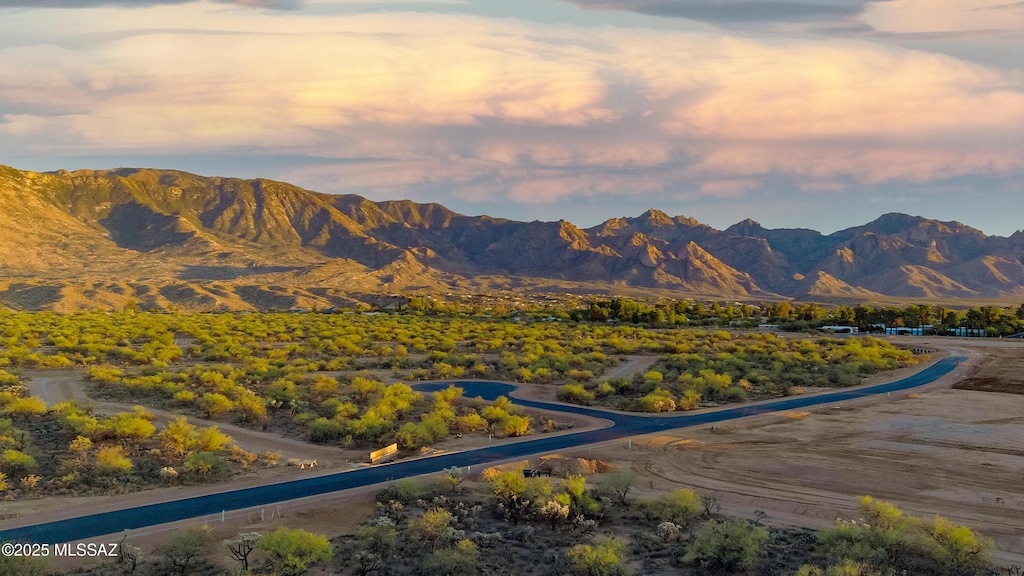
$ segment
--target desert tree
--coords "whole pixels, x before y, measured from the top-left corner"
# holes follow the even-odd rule
[[[184,576],[201,560],[205,557],[212,542],[212,530],[207,526],[182,529],[174,534],[165,542],[156,548],[157,552],[164,556],[174,573]]]
[[[715,514],[718,514],[721,510],[721,506],[719,502],[719,494],[704,494],[700,496],[700,500],[705,516],[710,517]]]
[[[462,472],[461,468],[454,466],[444,470],[441,475],[441,481],[444,486],[448,487],[450,495],[458,491],[461,484],[466,480],[466,476]]]
[[[299,529],[292,529],[281,527],[267,534],[258,540],[256,547],[266,553],[269,557],[269,563],[273,571],[281,576],[298,576],[305,573],[314,564],[333,559],[333,549],[326,537]]]
[[[676,537],[681,533],[682,527],[670,521],[665,521],[658,525],[655,530],[655,534],[665,542],[667,542]]]
[[[519,471],[505,471],[500,473],[491,480],[493,492],[498,509],[503,513],[510,522],[517,524],[529,515],[534,504],[546,498],[551,492],[551,483],[549,478],[538,478],[526,479]]]
[[[443,574],[449,576],[473,576],[479,573],[479,551],[477,545],[466,538],[457,542],[454,547],[448,547],[433,551],[425,560],[422,566],[423,574]]]
[[[44,559],[27,557],[0,555],[0,574],[7,576],[43,576],[48,573],[47,569],[47,565]]]
[[[754,570],[759,563],[769,536],[767,531],[744,520],[734,519],[725,520],[709,520],[699,525],[683,560],[695,564],[708,573],[733,575]]]
[[[635,503],[647,520],[668,521],[683,526],[688,525],[701,509],[699,497],[691,490],[679,488],[654,500],[636,500]]]
[[[795,576],[881,576],[881,573],[876,570],[866,563],[861,562],[857,562],[847,559],[840,564],[829,566],[825,568],[808,565],[803,566],[796,572]]]
[[[559,502],[556,498],[546,502],[539,510],[539,514],[550,523],[551,530],[555,530],[561,525],[567,522],[571,511],[569,505]]]
[[[413,533],[416,539],[423,541],[431,545],[432,550],[436,550],[444,543],[452,525],[454,518],[450,512],[446,509],[437,507],[425,511],[419,518],[412,521],[411,525]]]
[[[384,559],[379,555],[369,551],[364,550],[356,553],[352,558],[352,562],[354,565],[355,574],[358,576],[367,576],[371,573],[381,571],[386,565]]]
[[[376,556],[381,558],[388,557],[391,553],[397,540],[397,532],[395,522],[390,518],[386,516],[378,516],[372,520],[365,526],[360,528],[356,534],[357,539],[366,543],[369,552]]]
[[[936,516],[933,525],[926,530],[938,545],[935,556],[944,574],[955,576],[967,574],[979,574],[985,572],[988,562],[986,557],[993,544],[966,526],[959,526],[941,516]]]
[[[242,569],[246,571],[249,570],[249,556],[253,551],[261,538],[263,534],[256,532],[248,532],[244,533],[240,533],[233,538],[222,541],[234,559],[242,564]]]
[[[598,488],[599,492],[613,495],[617,499],[620,504],[624,506],[628,505],[628,496],[636,481],[636,474],[627,471],[608,474],[603,477],[598,483]]]
[[[128,571],[129,575],[135,574],[143,558],[143,550],[129,542],[123,542],[118,550],[120,561],[124,564]]]
[[[615,538],[611,538],[594,546],[583,544],[577,545],[569,549],[566,554],[572,568],[572,574],[579,576],[624,576],[630,574],[630,571],[624,562],[625,546],[622,541]]]

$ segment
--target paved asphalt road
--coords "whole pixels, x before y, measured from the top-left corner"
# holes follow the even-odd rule
[[[543,402],[513,399],[514,403],[524,406],[597,417],[612,421],[614,425],[602,429],[531,440],[342,472],[328,475],[235,490],[24,527],[0,532],[0,542],[17,541],[44,543],[70,542],[158,524],[268,504],[384,482],[405,477],[437,472],[452,466],[473,466],[500,460],[556,451],[593,443],[672,429],[711,424],[758,414],[786,411],[910,389],[929,383],[954,370],[965,358],[961,356],[950,356],[912,376],[890,383],[811,396],[801,396],[711,412],[659,417],[646,417]],[[508,395],[515,387],[509,384],[473,381],[460,381],[455,383],[464,389],[466,396],[492,400],[501,395]],[[432,383],[418,386],[419,390],[430,391],[447,387],[450,383]]]

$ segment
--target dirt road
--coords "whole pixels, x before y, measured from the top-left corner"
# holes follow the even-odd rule
[[[238,446],[248,451],[258,453],[273,451],[281,453],[283,462],[291,458],[302,460],[317,460],[319,466],[330,469],[353,461],[358,462],[366,458],[365,451],[346,450],[338,447],[311,443],[300,439],[283,437],[274,433],[264,432],[226,423],[207,420],[186,414],[189,422],[199,427],[218,426],[221,431],[231,436]],[[134,404],[92,400],[85,394],[81,371],[23,371],[22,375],[29,378],[30,394],[44,398],[50,406],[69,400],[75,400],[94,409],[97,413],[107,415],[134,410]],[[153,414],[158,428],[183,415],[170,411],[146,407],[147,411]]]
[[[660,358],[660,356],[650,356],[632,355],[627,357],[627,361],[619,365],[604,373],[602,377],[608,379],[622,378],[631,379],[634,375],[643,373],[649,370]]]

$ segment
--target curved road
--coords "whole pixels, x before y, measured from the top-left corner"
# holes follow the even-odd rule
[[[514,404],[566,413],[579,414],[610,420],[613,424],[606,428],[453,453],[310,478],[235,490],[1,531],[0,541],[20,541],[44,543],[70,542],[158,524],[214,514],[223,510],[235,510],[365,486],[394,479],[437,472],[452,466],[470,466],[564,449],[631,436],[673,429],[716,423],[759,414],[792,410],[910,389],[930,383],[951,372],[967,358],[959,355],[952,355],[909,377],[889,383],[811,396],[790,398],[710,412],[670,416],[642,416],[597,410],[583,407],[511,398]],[[465,390],[465,395],[491,400],[515,390],[514,385],[492,382],[460,381],[454,383]],[[419,390],[432,391],[448,387],[451,383],[441,382],[416,386]]]

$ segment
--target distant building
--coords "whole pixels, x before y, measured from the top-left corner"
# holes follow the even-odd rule
[[[758,331],[765,332],[775,332],[779,331],[779,325],[775,324],[758,324]]]
[[[859,328],[855,326],[831,325],[826,326],[821,326],[820,330],[833,332],[836,333],[843,333],[854,334],[859,333]]]
[[[974,329],[962,327],[958,327],[949,329],[949,333],[954,336],[967,337],[985,337],[987,334],[984,329]]]
[[[894,328],[886,328],[886,335],[911,335],[920,336],[924,335],[925,328],[921,327],[917,328],[905,327],[898,327]]]

